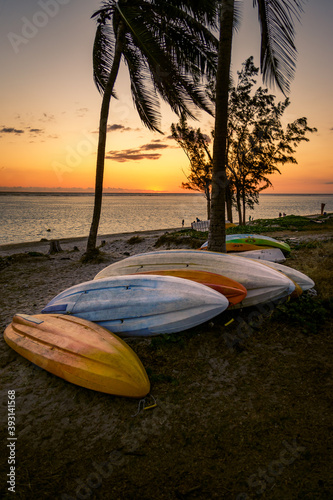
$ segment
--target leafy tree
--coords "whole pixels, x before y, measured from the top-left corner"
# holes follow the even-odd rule
[[[268,89],[258,88],[254,90],[258,70],[253,63],[253,57],[249,57],[243,64],[235,86],[231,87],[229,91],[228,114],[228,133],[226,147],[227,156],[226,165],[227,183],[226,192],[231,200],[235,200],[240,224],[245,224],[246,207],[253,208],[259,199],[259,192],[272,185],[268,176],[276,172],[281,173],[278,167],[287,163],[297,163],[294,154],[298,145],[303,141],[309,141],[305,134],[317,131],[307,126],[307,118],[302,117],[289,124],[284,129],[280,119],[291,102],[287,98],[282,102],[276,103],[274,95],[268,93]],[[188,188],[205,192],[208,203],[212,171],[212,158],[209,149],[210,138],[199,130],[195,130],[187,125],[186,119],[182,117],[178,125],[172,124],[172,134],[188,156],[190,164],[189,182],[182,185]],[[211,94],[214,97],[214,86],[210,86]],[[228,220],[232,219],[228,212]]]
[[[101,211],[107,126],[111,96],[115,97],[114,88],[122,58],[129,71],[133,101],[143,123],[151,130],[161,132],[159,128],[160,115],[159,110],[159,97],[166,101],[176,114],[194,118],[192,104],[212,114],[210,103],[201,85],[202,74],[213,75],[216,70],[217,39],[206,26],[215,24],[216,18],[216,2],[209,0],[105,0],[102,4],[102,8],[92,16],[98,20],[93,52],[94,80],[103,97],[100,118],[96,173],[94,211],[84,259],[88,260],[96,254],[96,241]]]
[[[208,242],[208,250],[226,252],[225,239],[225,187],[227,183],[227,148],[228,126],[228,98],[233,30],[237,25],[239,14],[237,10],[238,4],[237,0],[219,0],[220,12],[219,16],[220,26],[218,61],[216,80],[216,107],[213,158],[211,219]],[[261,30],[261,56],[260,63],[264,79],[269,83],[275,83],[283,93],[288,93],[291,80],[295,71],[296,48],[294,42],[294,21],[299,20],[304,0],[253,0],[253,6],[258,8],[258,14]]]
[[[297,163],[294,154],[298,145],[303,141],[309,141],[305,134],[315,132],[316,128],[308,127],[306,118],[302,117],[287,125],[284,130],[281,119],[290,102],[288,98],[276,104],[274,95],[268,93],[268,89],[258,88],[253,92],[258,70],[253,63],[253,57],[249,57],[243,64],[242,70],[238,74],[238,84],[229,91],[229,109],[227,147],[227,170],[228,178],[233,180],[235,191],[240,224],[245,224],[246,205],[252,207],[258,200],[259,192],[272,185],[268,175],[276,172],[280,173],[278,166],[288,163]]]
[[[182,187],[186,189],[203,192],[207,201],[207,218],[210,219],[210,198],[212,161],[212,157],[209,148],[210,138],[201,132],[200,128],[195,130],[187,125],[186,117],[182,116],[178,124],[172,124],[171,127],[172,136],[182,148],[190,162],[190,174],[187,176],[188,182],[182,183]]]

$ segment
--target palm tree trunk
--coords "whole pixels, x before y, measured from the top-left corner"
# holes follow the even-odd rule
[[[239,225],[242,225],[242,216],[241,199],[240,190],[238,186],[236,188],[236,194],[237,206],[239,222]]]
[[[225,196],[226,194],[226,198],[227,216],[227,220],[232,223],[233,223],[232,204],[232,196],[230,188],[230,184],[229,183],[226,187]]]
[[[247,224],[246,223],[246,202],[245,189],[243,189],[242,197],[243,211],[243,225]]]
[[[96,248],[97,235],[100,219],[102,203],[103,185],[105,155],[108,117],[111,97],[114,86],[118,73],[121,59],[124,40],[124,25],[120,23],[118,30],[115,49],[114,58],[110,74],[106,85],[104,91],[100,115],[99,132],[99,138],[97,156],[95,186],[94,208],[92,221],[85,254],[83,259],[88,260],[94,257],[98,251]]]
[[[216,108],[213,156],[212,188],[211,203],[211,218],[208,242],[208,250],[215,251],[226,252],[225,233],[225,188],[227,184],[226,167],[226,149],[227,135],[228,113],[228,97],[232,42],[233,28],[234,6],[234,0],[224,0],[220,5],[220,36],[218,56],[218,64],[216,78]]]
[[[210,188],[210,184],[208,184],[205,189],[205,195],[207,203],[207,220],[210,220],[211,210],[211,199]]]

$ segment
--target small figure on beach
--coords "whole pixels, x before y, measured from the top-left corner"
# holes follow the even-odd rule
[[[282,213],[280,211],[279,214],[279,218],[282,217]]]
[[[323,203],[321,203],[321,215],[324,215],[324,210],[325,204]]]
[[[182,227],[184,227],[184,218],[182,221]]]
[[[286,217],[286,213],[284,211],[283,213],[283,217]]]

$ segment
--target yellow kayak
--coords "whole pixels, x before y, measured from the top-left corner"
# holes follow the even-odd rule
[[[74,384],[90,389],[114,395],[138,398],[146,396],[150,390],[150,384],[146,371],[137,355],[125,342],[104,328],[86,320],[72,316],[51,314],[44,314],[31,316],[23,314],[15,314],[12,323],[5,329],[4,338],[8,345],[21,355],[38,366]]]

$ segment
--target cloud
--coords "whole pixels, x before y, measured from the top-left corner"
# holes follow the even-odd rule
[[[146,160],[156,160],[161,157],[161,153],[156,152],[160,150],[170,147],[166,144],[160,143],[160,141],[156,139],[156,143],[152,143],[146,144],[138,148],[135,148],[117,151],[109,151],[105,158],[120,162]]]
[[[0,133],[12,133],[17,135],[25,133],[24,132],[24,130],[13,128],[15,127],[2,127],[4,128],[0,129]]]
[[[130,127],[125,127],[124,125],[118,124],[114,124],[112,125],[108,125],[107,128],[107,132],[118,131],[122,132],[131,131],[138,131],[142,130],[140,128],[136,128],[134,129]]]
[[[33,128],[29,127],[28,129],[29,133],[35,135],[39,135],[44,133],[44,130],[42,129],[37,128]]]

